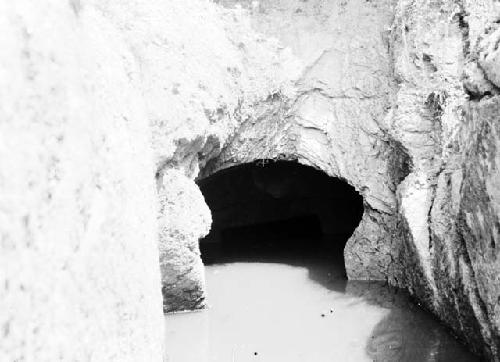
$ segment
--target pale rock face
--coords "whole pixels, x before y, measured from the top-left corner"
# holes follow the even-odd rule
[[[212,220],[210,211],[199,189],[194,182],[179,171],[174,169],[169,169],[162,174],[159,189],[160,208],[159,213],[159,238],[160,264],[162,276],[162,287],[164,302],[164,308],[165,312],[197,309],[205,307],[205,297],[204,292],[205,288],[203,266],[200,255],[198,240],[208,234]]]
[[[478,51],[479,59],[478,61],[485,74],[486,78],[497,87],[500,87],[500,51],[499,47],[500,39],[500,28],[496,28],[493,26],[490,30],[489,28],[480,42]]]
[[[157,244],[154,169],[148,120],[141,97],[128,75],[137,73],[138,69],[119,32],[104,15],[89,7],[82,9],[61,1],[1,1],[0,9],[0,183],[0,361],[161,361],[163,330],[161,296]]]

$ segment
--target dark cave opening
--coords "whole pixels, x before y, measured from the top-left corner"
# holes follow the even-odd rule
[[[281,161],[262,160],[255,162],[225,169],[197,182],[212,213],[213,221],[211,231],[200,243],[202,258],[206,265],[235,261],[281,261],[285,258],[295,259],[315,255],[327,256],[344,265],[343,252],[345,244],[359,223],[363,213],[363,199],[355,189],[344,181],[337,178],[333,178],[314,168],[291,161]]]

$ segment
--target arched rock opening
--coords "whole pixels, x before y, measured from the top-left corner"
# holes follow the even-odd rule
[[[211,211],[213,220],[210,233],[199,243],[204,261],[209,263],[216,260],[218,255],[231,255],[238,259],[238,254],[251,252],[257,256],[261,250],[283,253],[325,250],[343,264],[343,252],[345,244],[358,225],[363,215],[363,197],[351,186],[344,181],[329,176],[315,168],[291,161],[258,160],[258,161],[225,169],[197,182]]]

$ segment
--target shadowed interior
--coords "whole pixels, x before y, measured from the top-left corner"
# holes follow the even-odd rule
[[[363,200],[353,187],[339,179],[330,177],[324,173],[313,168],[291,161],[261,161],[225,169],[207,178],[198,181],[199,186],[212,213],[213,222],[210,234],[199,242],[205,264],[224,261],[220,258],[239,259],[262,259],[277,254],[326,252],[330,256],[343,261],[343,250],[346,242],[358,225],[363,213]]]

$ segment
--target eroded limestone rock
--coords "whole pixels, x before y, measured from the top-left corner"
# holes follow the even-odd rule
[[[496,26],[492,26],[484,35],[480,42],[478,51],[479,63],[488,80],[493,83],[496,87],[500,87],[500,51],[499,47],[500,41],[500,28]]]
[[[164,311],[167,312],[198,309],[205,307],[205,290],[203,264],[200,255],[198,240],[208,234],[212,220],[210,212],[199,189],[193,181],[185,176],[180,170],[169,169],[160,175],[159,197],[160,201],[159,220],[159,238],[160,264],[162,276],[162,287]]]
[[[85,3],[81,9],[74,1],[0,1],[0,174],[0,361],[162,361],[163,329],[160,276],[158,261],[154,167],[148,119],[140,93],[134,83],[138,67],[120,32],[104,14]]]
[[[498,185],[497,165],[499,156],[496,150],[498,142],[493,119],[498,118],[496,80],[497,65],[495,44],[496,34],[490,22],[498,16],[498,9],[492,0],[459,3],[450,1],[431,3],[424,1],[402,2],[397,9],[392,35],[396,76],[401,80],[397,97],[393,134],[408,151],[414,165],[412,172],[398,189],[401,220],[404,230],[401,260],[406,265],[403,285],[414,295],[443,320],[474,350],[492,360],[499,360],[498,308],[500,264],[495,241],[498,237],[498,215],[496,211],[498,187],[484,186],[494,176]]]

